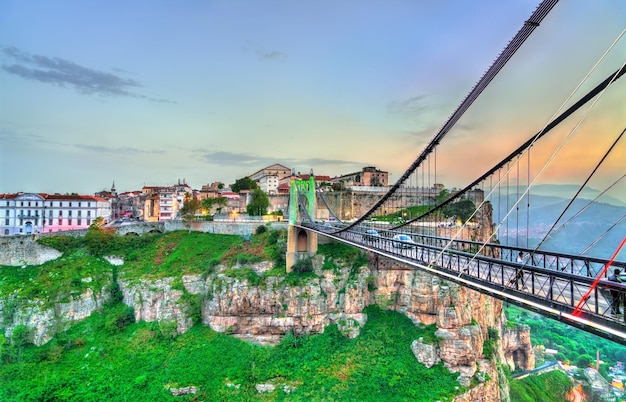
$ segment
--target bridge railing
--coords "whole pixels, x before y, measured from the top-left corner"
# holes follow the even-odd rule
[[[580,314],[587,315],[594,320],[601,320],[607,325],[623,326],[623,318],[616,315],[617,305],[626,302],[626,285],[602,279],[593,287],[595,277],[609,261],[596,258],[529,250],[493,244],[488,244],[480,253],[476,253],[482,244],[477,242],[421,235],[409,234],[412,242],[393,239],[390,235],[397,232],[382,232],[380,236],[373,238],[358,230],[349,230],[335,233],[341,226],[340,222],[325,226],[308,223],[310,227],[356,244],[364,245],[369,249],[377,250],[439,270],[445,271],[523,298],[535,301],[562,311],[572,311],[580,304]],[[533,255],[523,263],[517,263],[514,259],[521,250]],[[612,265],[624,268],[624,262],[617,262]]]
[[[589,256],[585,256],[516,247],[491,243],[484,244],[476,241],[447,238],[405,231],[379,230],[381,239],[390,238],[397,234],[408,234],[417,244],[448,250],[462,251],[487,257],[497,258],[499,260],[517,264],[517,257],[521,251],[524,255],[524,265],[541,268],[593,278],[597,277],[604,269],[609,260]],[[328,226],[313,225],[316,229],[332,233],[348,225],[336,222]],[[607,270],[603,277],[607,277],[612,269],[619,268],[622,272],[626,272],[626,262],[620,261],[612,261],[611,270]],[[346,232],[362,235],[366,228],[347,230]]]

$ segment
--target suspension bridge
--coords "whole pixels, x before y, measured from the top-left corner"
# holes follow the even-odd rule
[[[591,82],[592,74],[588,74],[548,121],[526,137],[519,145],[495,164],[481,166],[484,172],[462,188],[442,191],[433,197],[429,189],[438,182],[437,172],[442,170],[441,161],[437,162],[437,152],[448,140],[456,124],[533,33],[557,4],[557,0],[548,0],[541,3],[404,173],[369,210],[349,220],[328,205],[322,190],[317,188],[313,174],[306,180],[293,180],[291,186],[289,226],[288,267],[301,257],[316,251],[318,235],[322,235],[398,262],[411,269],[418,269],[619,343],[626,345],[626,323],[622,314],[626,308],[626,284],[607,280],[616,268],[626,272],[626,263],[618,258],[626,240],[625,214],[617,218],[588,245],[570,244],[575,251],[554,250],[558,236],[566,234],[579,218],[592,209],[626,176],[626,163],[621,159],[621,167],[591,201],[583,200],[582,193],[612,157],[623,158],[625,144],[621,141],[626,128],[616,130],[612,141],[580,162],[586,172],[577,185],[577,189],[538,239],[531,237],[531,217],[541,206],[535,207],[531,197],[534,187],[572,135],[585,131],[579,129],[600,99],[615,91],[625,91],[620,79],[626,71],[624,60],[607,69],[611,72]],[[611,254],[597,256],[589,251],[608,238],[613,239]],[[624,30],[612,44],[606,44],[606,52],[596,65],[600,65],[622,39]],[[541,164],[531,157],[539,148],[549,155]],[[556,131],[566,131],[566,137],[556,144],[552,138]],[[565,122],[570,122],[570,128],[558,130]],[[319,219],[321,215],[330,216],[333,220]],[[623,109],[620,124],[624,127]]]

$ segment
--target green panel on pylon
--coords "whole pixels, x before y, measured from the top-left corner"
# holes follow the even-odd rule
[[[313,220],[315,217],[315,179],[312,173],[307,180],[292,179],[291,184],[290,191],[289,214],[289,223],[294,225],[297,221],[298,201],[298,193],[302,193],[306,196],[307,202],[307,211]]]

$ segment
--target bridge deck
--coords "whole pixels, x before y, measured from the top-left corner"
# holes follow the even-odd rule
[[[626,303],[626,285],[602,279],[593,287],[595,276],[604,268],[605,260],[550,253],[535,253],[529,261],[521,264],[513,261],[513,248],[492,244],[481,250],[482,254],[463,250],[476,249],[475,244],[468,245],[468,241],[456,241],[428,236],[411,235],[419,242],[410,244],[396,241],[384,236],[371,238],[358,231],[339,231],[335,228],[323,227],[308,223],[300,227],[361,248],[417,269],[423,270],[483,293],[536,312],[613,341],[626,345],[626,322],[623,315],[611,314],[614,293],[618,295],[622,303]],[[626,306],[621,306],[623,313]]]

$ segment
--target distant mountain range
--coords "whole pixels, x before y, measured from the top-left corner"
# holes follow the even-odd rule
[[[530,197],[525,197],[509,215],[505,221],[504,218],[510,208],[514,205],[518,198],[517,194],[510,194],[506,197],[495,198],[492,202],[494,209],[494,224],[504,221],[499,230],[498,237],[503,244],[534,247],[550,232],[548,239],[541,245],[540,249],[577,254],[582,253],[586,255],[609,259],[613,254],[626,235],[626,204],[614,198],[603,196],[600,202],[589,203],[599,192],[592,189],[583,191],[564,214],[563,212],[577,190],[576,186],[563,185],[559,186],[544,185],[531,188]],[[622,249],[616,260],[626,261],[626,249]],[[530,214],[527,207],[528,199],[530,203]],[[590,245],[594,245],[589,250],[585,251]]]

